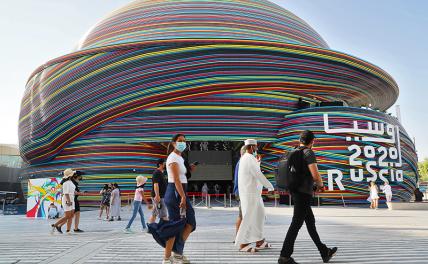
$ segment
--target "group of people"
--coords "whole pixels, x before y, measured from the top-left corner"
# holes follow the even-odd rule
[[[182,154],[186,147],[186,139],[184,135],[178,133],[172,139],[168,148],[168,157],[165,164],[159,159],[157,170],[153,173],[153,189],[152,194],[153,212],[148,224],[148,232],[151,233],[156,242],[164,248],[163,264],[176,263],[191,263],[184,254],[185,241],[196,228],[196,216],[189,199],[186,194],[187,184],[186,172],[190,169],[186,165]],[[257,153],[257,141],[253,139],[247,139],[241,151],[241,156],[235,171],[235,192],[240,196],[240,203],[235,242],[240,252],[255,253],[272,247],[264,237],[264,229],[265,213],[262,195],[263,186],[271,193],[275,188],[263,174],[260,167],[260,157]],[[291,256],[293,252],[295,240],[302,225],[306,223],[308,230],[320,253],[322,260],[326,263],[335,255],[337,247],[330,248],[321,242],[315,226],[315,219],[310,204],[314,189],[314,182],[319,192],[324,188],[317,166],[315,154],[312,150],[315,138],[311,131],[306,131],[301,134],[299,148],[303,150],[306,167],[303,185],[293,191],[292,195],[294,202],[294,214],[292,222],[287,233],[278,263],[283,264],[291,264],[296,263]],[[144,197],[142,189],[146,179],[137,177],[137,187],[135,193],[133,217],[129,220],[131,224],[139,210],[144,230],[145,228],[144,218],[141,208],[141,202]],[[163,183],[156,180],[161,178],[166,167],[167,174],[167,183],[165,182],[165,193],[161,192]],[[129,231],[130,223],[125,230]],[[164,208],[164,213],[158,210]],[[150,208],[149,202],[145,201]]]
[[[121,195],[119,185],[116,183],[111,183],[109,184],[105,184],[103,188],[100,191],[101,198],[99,215],[98,219],[101,220],[103,212],[104,210],[106,215],[106,220],[110,221],[114,221],[114,218],[119,221],[121,220],[120,214],[121,208]]]
[[[80,217],[80,205],[78,200],[78,196],[84,194],[84,192],[81,192],[79,188],[79,183],[82,179],[82,175],[69,168],[63,171],[63,177],[61,182],[62,188],[62,207],[64,211],[64,215],[55,223],[51,225],[52,229],[52,233],[56,230],[57,232],[62,234],[62,226],[66,223],[66,233],[69,234],[71,233],[71,227],[74,219],[74,227],[73,231],[77,233],[84,231],[79,229]]]
[[[263,186],[270,192],[273,191],[273,187],[263,174],[260,167],[261,158],[257,153],[257,141],[253,139],[247,139],[241,149],[241,157],[236,166],[234,179],[235,183],[234,189],[235,195],[239,196],[240,201],[239,214],[236,224],[236,232],[235,245],[240,247],[238,251],[252,253],[271,248],[264,235],[264,227],[265,213],[262,195]],[[292,264],[296,263],[292,257],[294,249],[294,244],[301,227],[305,221],[309,233],[320,253],[323,262],[327,262],[336,254],[337,247],[330,248],[321,242],[315,226],[315,219],[311,207],[311,202],[314,189],[314,183],[317,191],[322,191],[324,187],[321,177],[318,170],[315,153],[311,150],[314,144],[315,138],[314,134],[310,131],[304,131],[300,136],[300,144],[297,148],[303,152],[302,161],[304,168],[300,177],[303,179],[300,185],[294,189],[290,190],[294,203],[294,211],[292,221],[285,238],[278,262],[280,264]]]
[[[377,210],[378,208],[380,196],[379,198],[379,189],[375,182],[371,181],[369,185],[369,196],[367,200],[370,202],[370,208],[373,209]],[[392,208],[390,204],[392,200],[392,189],[387,180],[385,180],[383,186],[382,184],[381,189],[385,195],[386,200],[388,208]]]
[[[186,242],[190,235],[196,228],[196,221],[195,212],[187,194],[188,174],[196,167],[189,165],[183,156],[186,146],[186,137],[182,134],[177,134],[172,139],[168,147],[168,156],[166,160],[160,158],[152,177],[151,201],[144,196],[144,188],[148,178],[141,176],[136,177],[136,185],[134,197],[132,215],[125,229],[125,233],[133,233],[131,227],[138,213],[140,215],[142,230],[151,234],[156,242],[164,248],[163,264],[178,263],[190,263],[184,252]],[[241,157],[235,168],[234,183],[234,192],[240,201],[238,218],[236,224],[236,234],[234,242],[240,252],[255,253],[272,247],[264,235],[265,210],[262,195],[263,187],[272,192],[274,188],[270,181],[264,176],[260,167],[261,157],[257,153],[258,149],[256,139],[246,139],[241,150]],[[315,143],[315,136],[313,132],[306,130],[300,134],[300,145],[295,149],[301,151],[301,161],[304,165],[300,176],[302,180],[299,185],[289,190],[294,204],[293,218],[286,234],[282,249],[278,260],[278,264],[292,264],[297,263],[292,257],[297,236],[301,227],[305,223],[311,238],[314,242],[324,263],[328,263],[337,251],[337,247],[328,247],[321,241],[316,228],[314,215],[311,208],[311,202],[314,191],[323,192],[324,186],[318,169],[316,156],[312,148]],[[62,233],[61,229],[62,225],[67,224],[67,232],[70,232],[73,216],[75,221],[74,232],[84,232],[78,228],[80,212],[77,196],[83,194],[79,191],[78,184],[81,179],[72,169],[64,170],[62,206],[64,210],[64,217],[52,225],[52,229]],[[105,209],[108,220],[120,219],[120,190],[117,184],[105,185],[100,192],[102,196],[99,218]],[[371,182],[369,187],[371,208],[378,209],[379,189],[375,182]],[[388,204],[392,199],[392,190],[387,180],[381,188],[384,193]],[[146,224],[142,207],[143,200],[152,213]]]

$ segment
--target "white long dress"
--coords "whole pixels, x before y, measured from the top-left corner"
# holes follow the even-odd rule
[[[121,202],[120,193],[119,189],[115,188],[112,192],[111,194],[110,209],[110,216],[113,217],[120,217]],[[114,196],[114,200],[113,198]]]
[[[246,244],[252,243],[264,239],[264,227],[265,215],[264,204],[261,195],[263,187],[267,187],[269,191],[273,191],[273,186],[262,173],[259,164],[254,156],[248,153],[246,153],[241,157],[239,166],[238,177],[238,186],[242,212],[242,221],[235,240],[235,245]]]

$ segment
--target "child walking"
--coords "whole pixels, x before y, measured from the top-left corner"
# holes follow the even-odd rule
[[[147,179],[146,177],[140,175],[136,177],[137,187],[135,191],[135,194],[133,204],[133,212],[132,216],[127,225],[125,229],[125,233],[132,233],[132,231],[130,228],[138,212],[140,214],[141,222],[144,231],[147,227],[144,219],[144,215],[142,207],[141,208],[142,201],[144,198],[144,202],[148,205],[148,209],[151,209],[151,205],[149,204],[148,200],[144,195],[144,184],[146,183]]]

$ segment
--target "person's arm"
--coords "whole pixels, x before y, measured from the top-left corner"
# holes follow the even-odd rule
[[[185,208],[186,206],[186,198],[185,193],[183,189],[182,184],[180,180],[179,173],[179,167],[178,163],[174,162],[168,165],[172,168],[171,169],[173,176],[176,189],[180,196],[181,197],[180,208]]]
[[[318,188],[323,188],[324,186],[321,176],[318,169],[317,163],[313,163],[308,165],[309,170],[315,183],[317,184]]]
[[[139,190],[142,197],[144,201],[149,208],[151,207],[151,205],[147,198],[145,197],[144,193],[144,189],[142,188]]]
[[[159,184],[157,182],[155,183],[154,184],[155,200],[156,202],[160,202],[159,186]]]
[[[112,204],[114,202],[116,194],[115,196],[116,191],[115,193],[114,190],[111,194],[111,199],[110,203]]]
[[[264,175],[261,171],[261,169],[257,162],[252,162],[253,167],[252,170],[254,173],[254,175],[259,182],[266,188],[269,190],[267,191],[273,191],[274,189],[273,185],[272,184]]]
[[[68,184],[64,184],[66,185],[63,185],[63,192],[64,196],[66,199],[66,203],[67,205],[71,205],[72,203],[70,198],[70,194],[69,194],[71,190],[70,189],[68,186]]]

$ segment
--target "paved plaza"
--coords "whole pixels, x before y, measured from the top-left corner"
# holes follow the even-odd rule
[[[50,221],[42,219],[28,219],[23,216],[0,216],[0,263],[161,263],[163,249],[156,244],[150,235],[141,231],[138,215],[133,227],[135,234],[124,234],[123,230],[130,215],[130,207],[122,207],[123,221],[110,222],[97,219],[97,211],[82,211],[81,228],[87,232],[80,234],[50,234]],[[323,208],[314,208],[319,232],[323,241],[330,246],[339,246],[338,254],[330,263],[428,263],[428,215],[426,211],[389,211],[385,209],[373,210],[359,208],[321,207]],[[196,208],[198,226],[187,244],[185,254],[195,263],[276,263],[286,231],[291,221],[292,207],[267,207],[266,238],[273,243],[273,248],[253,255],[239,253],[232,243],[234,236],[234,225],[237,214],[237,208]],[[295,258],[300,263],[322,263],[320,258],[305,228],[303,228],[296,243]]]

